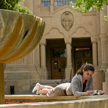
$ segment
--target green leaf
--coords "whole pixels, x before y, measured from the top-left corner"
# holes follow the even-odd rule
[[[26,7],[22,7],[19,3],[20,1],[24,2],[26,0],[0,0],[0,9],[4,9],[16,11],[26,13],[28,14],[32,12]]]

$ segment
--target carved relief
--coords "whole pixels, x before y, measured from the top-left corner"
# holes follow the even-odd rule
[[[83,27],[79,27],[74,31],[76,32],[73,32],[71,36],[74,37],[91,37],[91,35],[89,31],[88,31]]]
[[[55,38],[64,38],[64,34],[63,33],[58,30],[60,29],[54,28],[53,28],[48,31],[51,31],[46,34],[46,39],[51,39],[52,37],[52,39]],[[56,36],[53,35],[56,34]],[[54,36],[55,37],[53,37],[53,36]]]
[[[63,27],[66,31],[69,31],[71,28],[73,24],[74,19],[72,13],[68,11],[64,12],[61,16],[61,23]]]

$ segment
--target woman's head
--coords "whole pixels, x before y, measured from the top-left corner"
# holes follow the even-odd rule
[[[79,74],[85,77],[86,81],[87,80],[93,75],[94,71],[95,70],[93,65],[88,63],[85,64],[81,66],[81,67],[77,72],[77,74]]]

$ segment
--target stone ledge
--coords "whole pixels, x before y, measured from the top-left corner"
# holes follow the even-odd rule
[[[0,105],[0,108],[107,108],[108,106],[108,95],[100,95],[96,96],[80,96],[79,98],[75,96],[65,96],[53,97],[51,98],[56,98],[56,99],[65,97],[63,98],[67,99],[66,98],[72,99],[70,98],[78,98],[78,99],[80,98],[80,100],[76,100],[64,101],[48,102],[35,103],[31,103],[15,104],[11,105],[13,104],[8,105],[10,104],[7,105],[7,104]],[[9,96],[5,96],[5,98],[9,98],[13,97],[11,98],[15,97],[18,98],[24,97],[22,98],[30,98],[28,97],[33,98],[38,98],[36,97],[41,98],[50,98],[45,96],[28,95],[24,96],[26,95],[19,96],[17,95],[15,96],[16,95],[12,96],[7,95]],[[81,99],[82,98],[84,97],[84,99]]]
[[[52,97],[48,97],[45,95],[5,95],[5,99],[38,99],[36,98],[41,99],[55,99],[60,100],[58,99],[71,100],[75,100],[78,99],[76,100],[82,99],[86,99],[90,96],[60,96]]]
[[[49,102],[54,101],[61,101],[76,100],[80,100],[89,99],[104,98],[108,98],[108,96],[106,95],[102,95],[88,96],[62,96],[52,97],[48,97],[45,95],[5,95],[5,102],[13,102],[11,101],[18,102],[19,100],[19,103],[28,102],[46,102],[51,101]]]
[[[79,96],[81,97],[77,96],[62,96],[52,97],[48,97],[45,95],[5,95],[5,102],[14,102],[12,101],[21,103],[26,102],[46,102],[51,101],[49,102],[54,101],[62,101],[73,100],[86,99],[88,98],[83,96],[84,97]]]

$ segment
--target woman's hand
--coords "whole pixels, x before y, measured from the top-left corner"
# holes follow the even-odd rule
[[[94,92],[92,91],[87,91],[83,94],[87,96],[88,95],[92,94]]]
[[[106,93],[105,92],[101,90],[98,90],[98,95],[102,95]]]

